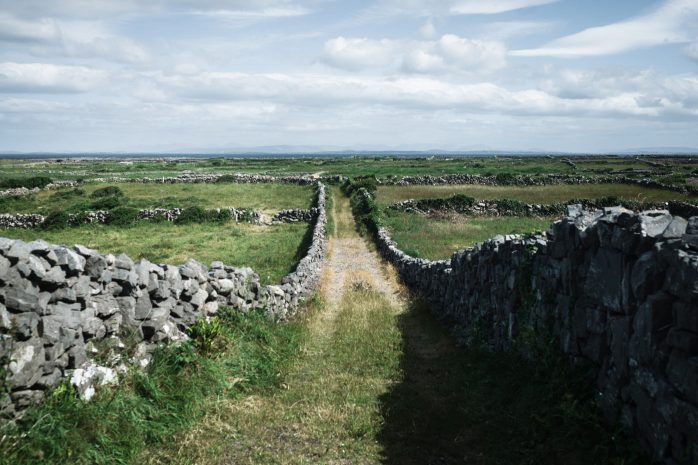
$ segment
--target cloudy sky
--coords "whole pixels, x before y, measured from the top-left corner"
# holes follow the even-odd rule
[[[583,152],[659,146],[698,147],[698,0],[97,0],[0,0],[0,151],[200,151],[283,145],[369,149],[529,149]]]

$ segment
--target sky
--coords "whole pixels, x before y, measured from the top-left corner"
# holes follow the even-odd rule
[[[698,147],[698,0],[148,0],[0,0],[0,152],[209,152],[278,146],[311,150],[526,150],[583,152],[608,152],[647,147]]]

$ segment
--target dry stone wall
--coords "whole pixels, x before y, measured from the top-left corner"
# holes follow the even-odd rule
[[[618,421],[635,433],[655,458],[671,464],[698,462],[698,216],[687,219],[671,215],[667,210],[636,213],[617,207],[593,212],[577,206],[571,206],[568,217],[553,224],[547,234],[528,237],[502,236],[454,254],[450,260],[436,262],[413,258],[398,249],[384,229],[378,231],[379,248],[384,257],[395,265],[406,284],[428,301],[435,314],[467,341],[480,340],[496,350],[519,348],[530,357],[536,357],[532,347],[543,347],[553,339],[555,348],[576,362],[587,362],[596,367],[599,403],[609,421]]]
[[[30,213],[6,213],[0,215],[0,228],[15,228],[26,229],[38,227],[45,221],[46,217],[40,214]],[[262,214],[255,210],[227,207],[208,210],[204,210],[208,213],[214,213],[216,217],[229,219],[239,223],[248,222],[257,224],[262,221]],[[151,209],[142,209],[137,212],[135,220],[161,220],[173,222],[179,218],[185,209],[179,208],[155,208]],[[105,224],[109,222],[111,213],[105,210],[84,211],[80,214],[68,214],[66,225],[93,224]],[[281,218],[278,222],[290,222]]]
[[[458,203],[456,197],[441,199],[409,199],[391,204],[385,208],[389,211],[402,211],[420,214],[430,214],[438,212],[455,212],[467,215],[480,216],[562,216],[566,211],[569,204],[579,204],[586,209],[598,209],[608,205],[604,205],[605,200],[599,199],[581,199],[563,203],[537,204],[528,204],[518,201],[506,199],[496,200],[476,200],[471,203]],[[622,206],[637,212],[644,210],[657,209],[666,209],[672,214],[689,217],[698,215],[698,205],[680,201],[656,202],[649,202],[627,201]]]
[[[393,185],[460,185],[464,184],[487,185],[503,185],[538,186],[556,184],[594,184],[611,183],[632,184],[652,188],[664,189],[684,193],[689,192],[698,193],[696,186],[684,186],[665,183],[647,178],[639,178],[622,175],[611,175],[591,176],[558,174],[536,175],[515,175],[504,177],[493,175],[450,174],[438,176],[427,175],[407,176],[380,181],[382,184]]]
[[[326,245],[325,187],[318,182],[316,205],[318,212],[312,225],[312,238],[307,252],[294,271],[286,276],[279,285],[261,285],[258,275],[251,268],[235,268],[216,261],[208,268],[193,260],[181,266],[160,265],[144,260],[136,263],[125,255],[105,255],[78,245],[71,247],[50,245],[42,241],[26,242],[0,238],[0,356],[4,390],[0,394],[0,414],[8,419],[17,416],[30,405],[42,399],[46,391],[69,377],[83,396],[89,397],[94,390],[94,384],[113,381],[126,362],[147,364],[149,354],[159,343],[184,339],[186,329],[199,319],[216,313],[221,304],[246,312],[262,308],[272,319],[283,320],[295,314],[301,301],[312,295],[318,283]],[[96,365],[92,359],[108,360],[109,367]],[[127,353],[129,345],[136,348]]]

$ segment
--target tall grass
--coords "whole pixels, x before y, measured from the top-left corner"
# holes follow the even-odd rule
[[[197,352],[195,341],[158,350],[146,371],[131,370],[117,387],[102,388],[89,404],[80,400],[69,386],[63,385],[50,393],[46,402],[30,411],[17,425],[8,424],[3,427],[0,443],[0,463],[4,465],[79,464],[118,464],[133,463],[149,447],[161,447],[161,443],[196,422],[220,398],[233,398],[253,392],[265,392],[281,383],[278,374],[288,360],[297,353],[303,330],[301,323],[277,324],[258,311],[245,315],[231,311],[222,311],[220,336],[214,342],[214,351],[209,355]]]

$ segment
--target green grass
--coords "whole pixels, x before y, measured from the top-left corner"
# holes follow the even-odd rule
[[[442,185],[382,186],[378,188],[377,200],[380,205],[384,206],[407,199],[445,198],[455,194],[463,194],[479,200],[508,198],[536,204],[552,203],[584,198],[590,199],[611,196],[629,200],[654,201],[684,200],[694,198],[688,195],[666,190],[646,188],[634,185],[618,184],[583,184],[581,185],[556,185],[525,187],[511,186],[451,185]]]
[[[20,198],[0,199],[0,212],[47,213],[57,209],[75,213],[92,209],[89,204],[94,200],[89,196],[94,190],[107,186],[117,186],[123,191],[125,198],[123,205],[138,208],[148,208],[161,207],[165,208],[198,206],[204,208],[213,208],[228,207],[257,209],[268,212],[274,212],[282,209],[297,208],[310,208],[314,194],[314,187],[288,184],[238,184],[234,183],[196,184],[160,184],[122,183],[118,184],[88,184],[80,187],[85,191],[84,195],[79,195],[61,198],[55,193],[71,191],[71,189],[44,191],[34,195]]]
[[[195,426],[192,433],[175,438],[174,442],[158,450],[157,455],[143,457],[146,463],[194,464],[201,465],[244,463],[251,464],[379,463],[382,447],[377,438],[383,426],[381,398],[400,377],[401,336],[396,323],[396,310],[381,295],[367,288],[357,288],[345,294],[337,309],[326,308],[309,319],[307,336],[296,359],[283,374],[282,389],[267,394],[224,403]]]
[[[509,464],[531,465],[642,464],[651,463],[641,452],[637,443],[618,431],[605,426],[594,400],[594,377],[582,369],[569,369],[567,360],[551,355],[550,359],[528,362],[515,353],[491,353],[472,348],[458,349],[422,306],[416,305],[397,319],[403,339],[401,365],[402,377],[382,399],[385,423],[379,439],[384,446],[384,464],[418,465],[431,463],[492,465]]]
[[[669,164],[669,168],[657,168],[628,157],[604,156],[570,157],[577,165],[576,170],[562,161],[563,157],[521,156],[474,156],[458,157],[452,156],[420,157],[377,156],[363,155],[342,157],[246,158],[220,158],[160,161],[156,160],[137,160],[130,163],[122,163],[118,160],[83,160],[67,159],[60,163],[51,163],[41,160],[0,160],[0,179],[4,178],[41,175],[57,179],[73,179],[77,177],[96,177],[121,176],[131,178],[173,176],[185,171],[197,173],[225,172],[240,172],[284,175],[306,173],[341,174],[348,176],[375,175],[382,177],[429,174],[434,175],[461,173],[488,175],[502,173],[535,175],[545,173],[596,175],[607,174],[611,171],[628,169],[649,171],[649,177],[663,175],[674,170],[681,170],[689,173],[698,169],[698,162],[695,157],[659,157],[645,158]]]
[[[85,225],[52,231],[13,229],[0,230],[2,236],[27,241],[42,239],[50,243],[70,245],[77,243],[93,248],[103,253],[125,253],[135,260],[146,258],[152,262],[179,265],[192,258],[208,265],[213,261],[219,260],[231,266],[250,267],[257,271],[263,283],[278,283],[282,277],[291,271],[297,262],[304,254],[303,240],[308,230],[308,225],[304,223],[263,226],[230,222],[222,224],[212,223],[177,225],[165,222],[140,221],[133,226],[123,227],[100,225]]]
[[[512,353],[490,353],[475,349],[459,349],[420,304],[401,311],[368,286],[358,286],[345,293],[334,317],[330,308],[308,320],[309,330],[296,359],[286,366],[279,389],[241,399],[223,401],[188,432],[178,435],[141,457],[145,464],[276,464],[345,463],[410,465],[475,463],[485,465],[514,464],[546,465],[599,463],[622,465],[650,463],[641,455],[636,444],[617,431],[605,427],[594,402],[593,378],[582,370],[571,370],[561,358],[533,364]]]
[[[391,212],[383,216],[383,223],[389,230],[392,238],[397,244],[399,248],[412,256],[434,260],[447,259],[457,250],[468,247],[491,238],[498,234],[522,234],[547,230],[554,219],[523,217],[471,217],[455,214],[449,215],[440,219],[430,218],[412,213],[398,212]]]
[[[208,357],[195,351],[193,344],[186,343],[179,347],[169,347],[157,352],[146,372],[131,371],[118,387],[100,389],[93,402],[85,403],[78,399],[70,388],[63,386],[52,392],[46,402],[28,413],[17,427],[6,423],[0,435],[0,464],[9,465],[75,464],[79,465],[141,463],[140,455],[162,447],[164,442],[184,431],[223,400],[268,391],[278,386],[281,380],[278,375],[288,361],[297,353],[304,330],[301,323],[275,324],[256,311],[246,315],[227,311],[221,325],[221,334],[214,342],[214,350]]]

